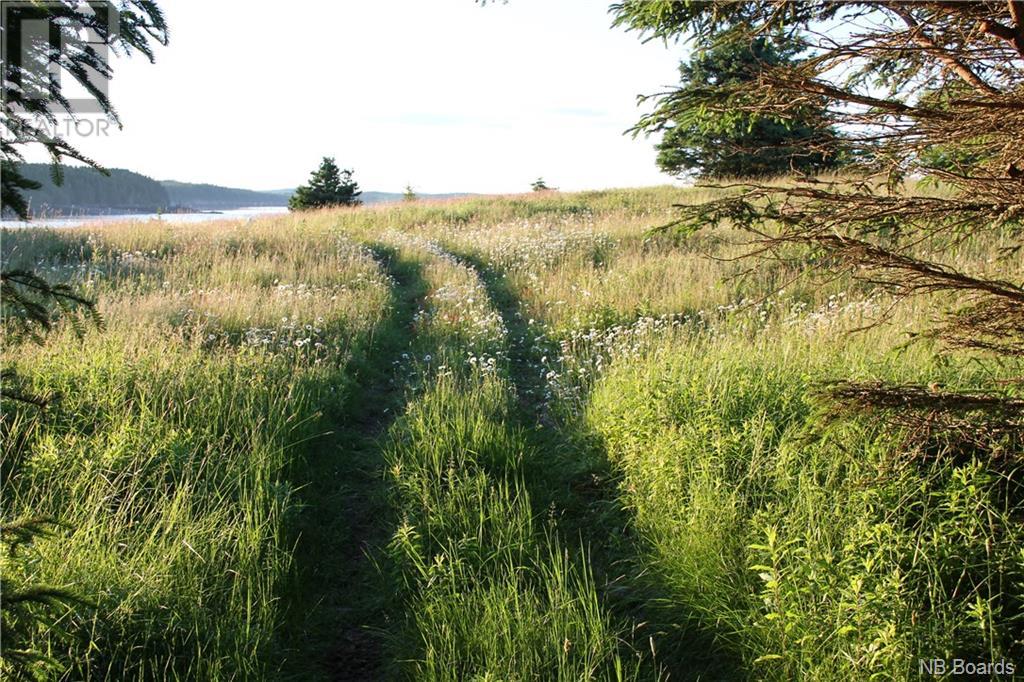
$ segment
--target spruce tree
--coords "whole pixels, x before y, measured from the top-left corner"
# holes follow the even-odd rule
[[[403,200],[407,202],[412,202],[417,200],[417,196],[411,184],[407,184],[403,196]]]
[[[693,174],[699,177],[762,177],[797,172],[812,172],[836,165],[839,150],[838,137],[823,121],[824,103],[807,102],[786,112],[786,118],[738,111],[727,112],[713,111],[699,104],[710,89],[744,84],[755,88],[759,70],[767,66],[784,66],[793,63],[800,49],[795,41],[774,37],[757,36],[743,39],[720,39],[704,50],[697,50],[691,60],[680,64],[681,82],[678,89],[660,99],[658,108],[635,128],[635,132],[664,132],[658,148],[657,162],[662,171],[675,175]],[[808,153],[806,144],[815,140],[814,150]]]
[[[335,206],[354,206],[362,204],[358,197],[361,193],[357,184],[353,179],[353,170],[339,170],[333,157],[324,157],[318,169],[312,173],[308,184],[297,188],[289,201],[289,210],[296,211]]]

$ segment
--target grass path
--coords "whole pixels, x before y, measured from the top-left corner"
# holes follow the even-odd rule
[[[382,641],[387,622],[386,588],[370,555],[387,541],[389,533],[386,494],[382,474],[381,439],[402,409],[405,387],[395,379],[394,361],[409,344],[413,316],[427,289],[416,261],[403,260],[387,246],[373,245],[384,268],[394,281],[390,316],[374,331],[359,369],[356,385],[344,414],[330,416],[338,427],[321,442],[301,478],[307,483],[301,494],[304,506],[298,523],[301,535],[296,548],[296,565],[284,679],[379,680],[386,672]]]
[[[537,503],[558,511],[558,526],[569,545],[583,546],[603,604],[617,621],[631,626],[623,635],[629,646],[643,658],[642,679],[660,679],[662,675],[681,680],[727,680],[739,678],[736,662],[724,656],[707,631],[687,625],[691,620],[672,605],[671,593],[659,578],[642,568],[643,539],[635,535],[630,512],[623,506],[618,488],[621,475],[610,463],[603,441],[577,424],[564,424],[546,414],[540,357],[558,351],[534,342],[535,332],[522,314],[522,302],[503,271],[470,254],[453,250],[454,256],[476,270],[507,327],[510,344],[510,372],[519,400],[518,420],[526,427],[531,444],[541,454],[531,483]]]
[[[638,607],[643,602],[624,579],[623,571],[633,563],[635,549],[627,513],[619,504],[615,490],[617,482],[600,442],[560,425],[546,413],[540,356],[553,351],[533,342],[534,332],[522,314],[522,303],[503,272],[468,254],[456,253],[458,257],[478,272],[494,305],[499,310],[509,332],[511,373],[520,408],[516,416],[526,429],[531,443],[541,455],[531,478],[537,505],[557,511],[559,528],[569,545],[583,548],[603,602],[617,620],[630,625],[627,641],[645,660],[645,677],[656,678],[659,663],[648,658],[647,650],[651,645],[645,614]]]
[[[501,316],[507,329],[510,361],[509,374],[515,388],[519,404],[523,412],[522,418],[527,420],[535,416],[539,421],[530,426],[544,425],[549,428],[554,427],[543,413],[544,404],[542,399],[544,382],[536,368],[540,367],[540,357],[543,351],[530,342],[533,333],[521,313],[521,302],[514,289],[508,282],[502,272],[491,268],[480,258],[465,252],[459,251],[449,246],[448,251],[461,262],[475,271],[484,285],[491,303]]]

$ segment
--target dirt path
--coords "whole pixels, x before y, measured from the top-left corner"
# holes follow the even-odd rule
[[[281,678],[293,680],[375,681],[389,677],[383,654],[384,636],[388,626],[387,590],[371,558],[373,550],[386,543],[391,529],[382,470],[380,441],[403,408],[405,390],[400,378],[395,376],[394,361],[407,348],[412,334],[412,317],[427,289],[414,262],[399,260],[394,252],[381,247],[375,249],[385,270],[395,279],[390,316],[376,329],[363,359],[357,359],[358,374],[344,413],[333,417],[338,427],[324,439],[308,463],[301,479],[307,483],[300,492],[303,508],[298,524],[301,534],[295,550],[296,565],[290,599],[293,606],[286,625],[285,663]]]

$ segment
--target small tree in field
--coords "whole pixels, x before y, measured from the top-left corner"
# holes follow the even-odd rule
[[[340,170],[332,157],[324,157],[318,169],[312,173],[309,183],[297,188],[289,201],[289,210],[296,211],[335,206],[354,206],[362,204],[358,197],[361,193],[357,184],[353,179],[353,170]]]
[[[545,181],[541,176],[531,184],[532,191],[538,192],[547,191],[555,189],[547,185]]]
[[[417,200],[417,196],[411,184],[407,184],[403,196],[403,200],[407,202],[412,202]]]

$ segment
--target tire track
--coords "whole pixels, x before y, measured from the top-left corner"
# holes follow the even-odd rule
[[[391,313],[374,331],[363,359],[357,366],[356,386],[343,413],[333,416],[337,428],[322,442],[306,468],[302,493],[304,508],[298,523],[300,534],[295,553],[294,607],[287,625],[286,663],[282,679],[306,680],[317,679],[359,682],[386,679],[388,665],[383,652],[388,613],[386,588],[371,556],[388,541],[390,530],[385,485],[382,474],[381,440],[403,409],[404,387],[395,377],[395,363],[412,339],[415,312],[421,305],[427,289],[418,262],[403,258],[388,245],[371,244],[379,263],[393,281]]]

